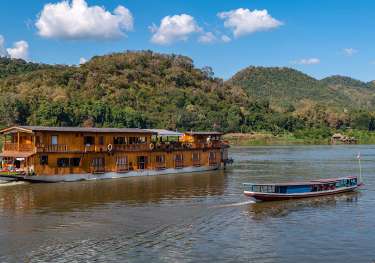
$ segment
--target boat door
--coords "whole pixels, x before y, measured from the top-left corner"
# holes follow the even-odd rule
[[[137,156],[137,168],[141,170],[147,169],[148,160],[147,156]]]

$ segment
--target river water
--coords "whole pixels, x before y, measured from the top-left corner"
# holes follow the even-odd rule
[[[236,162],[225,171],[111,180],[48,184],[0,184],[0,262],[213,262],[217,261],[230,262],[375,262],[375,146],[282,146],[276,147],[256,147],[232,148],[230,153]],[[344,176],[358,174],[358,164],[356,158],[357,152],[361,152],[365,187],[358,192],[334,196],[293,201],[254,203],[242,195],[242,182],[298,181],[308,179]]]

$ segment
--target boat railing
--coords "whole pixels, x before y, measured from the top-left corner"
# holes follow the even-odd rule
[[[245,191],[255,192],[268,193],[275,193],[276,191],[276,186],[274,185],[261,185],[246,183],[243,184]]]
[[[58,153],[65,152],[69,152],[69,148],[68,145],[56,144],[53,144],[49,145],[37,145],[37,152],[60,152]]]
[[[117,151],[144,151],[149,150],[149,149],[146,143],[141,143],[143,144],[115,144],[114,146],[114,150]]]
[[[11,143],[7,142],[3,144],[3,151],[20,152],[33,152],[34,150],[35,149],[33,144],[25,144]]]

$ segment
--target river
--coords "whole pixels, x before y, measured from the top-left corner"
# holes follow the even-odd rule
[[[375,146],[357,146],[287,146],[247,147],[231,148],[230,155],[236,162],[226,170],[201,173],[66,183],[44,184],[13,183],[0,185],[0,262],[219,262],[375,262]],[[361,152],[365,186],[357,192],[327,197],[290,201],[262,203],[254,203],[242,195],[242,182],[299,181],[309,179],[345,176],[358,174],[358,164],[356,158],[357,152]]]

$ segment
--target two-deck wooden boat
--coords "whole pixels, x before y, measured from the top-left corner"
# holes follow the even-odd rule
[[[351,176],[347,177],[337,178],[314,180],[312,181],[293,183],[265,184],[260,184],[244,183],[244,194],[249,197],[262,201],[272,201],[294,199],[329,195],[353,191],[358,188],[361,184],[356,176]]]
[[[3,170],[0,174],[0,177],[37,182],[50,182],[92,180],[128,177],[135,176],[143,176],[210,171],[222,168],[229,162],[228,153],[229,144],[222,140],[222,133],[215,131],[190,131],[182,133],[178,132],[158,129],[120,128],[49,127],[39,126],[14,126],[0,130],[2,136],[3,148],[0,154],[0,163]]]

